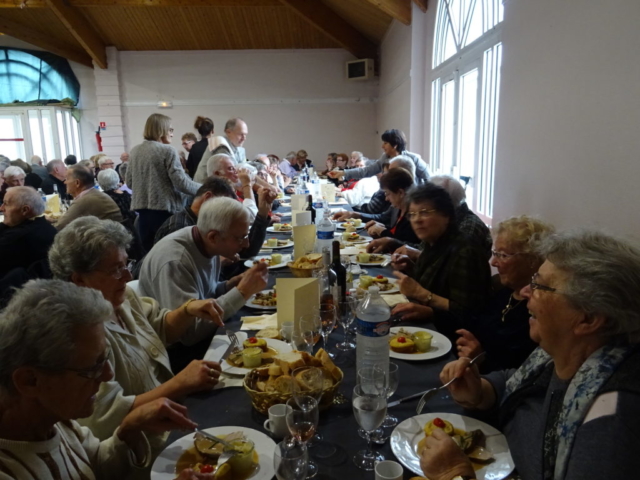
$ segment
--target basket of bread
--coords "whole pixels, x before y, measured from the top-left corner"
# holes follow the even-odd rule
[[[318,270],[323,267],[322,254],[316,253],[309,253],[311,254],[303,255],[294,261],[287,264],[294,276],[300,278],[311,278],[314,270]]]
[[[254,408],[264,415],[268,414],[268,410],[272,405],[284,403],[292,397],[293,383],[294,381],[301,390],[310,389],[305,381],[305,367],[320,367],[324,373],[324,387],[319,406],[320,410],[325,410],[331,406],[335,395],[343,378],[343,373],[333,362],[324,349],[320,349],[314,357],[307,352],[295,351],[274,356],[273,363],[267,366],[253,369],[245,376],[244,387],[251,398]]]

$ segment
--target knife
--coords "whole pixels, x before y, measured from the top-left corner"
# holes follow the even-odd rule
[[[387,404],[387,408],[396,406],[397,405],[406,401],[407,401],[420,397],[429,390],[427,390],[399,399],[394,401]]]
[[[228,358],[229,355],[233,352],[234,348],[234,346],[232,342],[230,341],[229,345],[223,354],[218,363],[220,363],[224,360]]]

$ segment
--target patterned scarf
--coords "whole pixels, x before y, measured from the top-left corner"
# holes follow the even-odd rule
[[[554,480],[562,480],[565,476],[574,440],[577,432],[600,390],[614,373],[618,367],[633,351],[633,346],[621,346],[607,345],[594,352],[582,365],[571,380],[565,395],[557,424],[556,438],[558,443],[556,450]],[[553,361],[551,356],[538,347],[507,382],[506,391],[502,403],[518,389],[537,378]]]

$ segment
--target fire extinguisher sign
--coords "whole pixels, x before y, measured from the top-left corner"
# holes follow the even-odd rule
[[[100,124],[99,124],[101,129],[105,129],[106,127],[106,122],[100,122]]]

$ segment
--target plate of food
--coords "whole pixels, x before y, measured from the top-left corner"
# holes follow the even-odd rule
[[[356,232],[345,232],[339,237],[341,244],[346,245],[362,244],[371,242],[373,237],[365,236],[361,235]]]
[[[250,297],[245,304],[245,306],[256,309],[263,310],[273,310],[277,309],[277,294],[274,288],[269,290],[264,290]]]
[[[267,232],[274,233],[288,233],[292,232],[293,228],[291,224],[287,223],[274,223],[274,224],[266,229]]]
[[[501,432],[487,424],[475,419],[455,414],[439,413],[432,413],[415,416],[400,423],[393,431],[390,441],[393,453],[404,466],[418,475],[423,475],[420,465],[420,454],[424,446],[425,439],[435,428],[440,428],[449,434],[471,460],[478,480],[499,480],[507,477],[514,470],[514,463],[509,450],[506,438]]]
[[[341,230],[352,231],[356,231],[356,230],[364,228],[364,224],[362,220],[356,219],[358,220],[348,220],[345,222],[337,224],[337,228]]]
[[[389,335],[390,357],[393,358],[411,361],[418,361],[438,358],[447,354],[451,349],[452,345],[450,340],[445,336],[435,331],[419,327],[402,326],[404,327],[392,327]]]
[[[228,374],[237,375],[244,375],[254,368],[262,366],[267,366],[273,363],[273,359],[276,355],[288,353],[293,351],[292,347],[284,341],[270,338],[245,337],[246,334],[240,336],[241,331],[236,333],[240,341],[242,349],[238,352],[230,354],[227,359],[220,361],[222,371]],[[208,360],[214,356],[209,354],[210,349],[204,357]],[[227,341],[226,346],[230,344]]]
[[[363,252],[356,255],[356,260],[359,265],[366,266],[379,266],[387,260],[391,259],[388,255],[372,254]]]
[[[293,247],[294,243],[291,239],[280,239],[273,237],[267,239],[263,244],[262,248],[279,249]]]
[[[275,269],[286,267],[288,262],[291,261],[291,255],[285,254],[274,253],[270,255],[258,256],[253,258],[245,261],[244,265],[249,268],[259,263],[263,263],[267,264],[268,270]]]
[[[365,275],[360,275],[359,279],[353,280],[353,287],[357,289],[359,288],[364,291],[368,290],[368,286],[377,286],[380,293],[398,293],[399,291],[397,284],[397,280],[392,278],[386,277],[382,275],[374,276],[376,277]]]
[[[191,433],[177,440],[167,447],[156,459],[151,470],[151,480],[174,480],[185,468],[192,468],[201,473],[215,473],[213,478],[236,479],[269,480],[274,477],[273,456],[276,444],[270,437],[263,433],[246,427],[222,426],[204,429],[204,431],[229,442],[241,452],[235,455],[220,467],[216,464],[223,449],[222,445],[211,440],[199,433]]]

